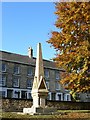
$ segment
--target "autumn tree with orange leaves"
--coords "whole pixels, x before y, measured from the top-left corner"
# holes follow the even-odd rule
[[[70,90],[72,95],[74,95],[77,93],[83,92],[90,91],[90,4],[89,4],[90,2],[57,2],[59,3],[55,3],[56,12],[54,13],[57,15],[57,19],[55,23],[55,25],[58,29],[57,31],[53,31],[51,32],[51,36],[49,40],[47,42],[51,44],[56,50],[56,55],[54,59],[53,60],[57,63],[58,67],[62,67],[69,73],[60,81],[64,86],[64,87]]]

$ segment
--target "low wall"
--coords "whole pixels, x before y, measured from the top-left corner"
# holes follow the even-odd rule
[[[46,101],[48,107],[54,107],[58,109],[65,110],[71,110],[69,109],[74,110],[90,110],[90,102],[78,102],[66,101],[68,102],[62,101]],[[32,100],[28,100],[16,99],[2,99],[1,98],[0,103],[2,107],[2,110],[5,111],[12,111],[13,112],[18,111],[22,111],[24,107],[25,108],[30,108],[32,105]]]
[[[32,100],[28,100],[16,99],[2,99],[2,110],[5,111],[14,111],[12,112],[18,111],[22,111],[24,107],[25,108],[33,106],[32,105]]]
[[[47,101],[47,105],[50,107],[52,107],[52,106],[57,108],[59,110],[90,110],[90,106],[89,108],[90,104],[90,102],[80,102],[66,101]]]

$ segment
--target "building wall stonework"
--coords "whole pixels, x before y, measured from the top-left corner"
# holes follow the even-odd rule
[[[33,57],[33,55],[31,59],[29,56],[21,55],[13,53],[2,51],[0,51],[0,56],[1,54],[0,60],[1,64],[5,64],[6,66],[6,71],[0,71],[0,84],[2,84],[2,80],[1,76],[3,75],[7,76],[6,77],[5,85],[0,85],[0,94],[2,91],[2,95],[4,98],[8,98],[31,99],[31,94],[30,96],[31,90],[31,88],[27,88],[27,82],[28,78],[31,82],[31,84],[33,83],[35,72],[35,68],[36,58]],[[49,94],[48,99],[50,100],[67,101],[71,101],[71,94],[70,96],[69,91],[64,89],[62,85],[61,86],[59,80],[64,77],[61,77],[65,75],[65,70],[57,68],[55,63],[51,61],[45,60],[43,60],[44,66],[44,71],[46,71],[45,76],[45,82],[47,83],[48,87]],[[81,95],[81,101],[86,102],[86,101],[90,101],[90,93],[87,97],[87,93],[86,95]],[[19,73],[17,74],[14,73],[14,68],[15,66],[19,67]],[[12,85],[14,84],[14,79],[17,79],[15,78],[19,79],[19,84],[16,86]],[[32,74],[30,75],[28,75],[28,72],[27,72],[30,67],[32,70]],[[59,73],[59,79],[56,79],[56,73]],[[60,86],[61,87],[57,87],[57,82]]]
[[[55,83],[55,71],[54,70],[50,70],[50,79],[49,77],[50,81],[50,90],[55,92],[55,84],[52,83]]]
[[[35,58],[29,58],[28,56],[24,56],[16,54],[5,52],[1,52],[3,53],[2,56],[2,64],[5,64],[6,66],[6,70],[1,72],[0,74],[4,74],[6,77],[6,85],[4,86],[2,86],[2,91],[6,92],[5,93],[4,97],[7,98],[23,98],[21,99],[26,98],[31,98],[29,97],[31,90],[31,88],[27,88],[27,80],[31,80],[31,83],[32,85],[35,73]],[[49,99],[58,100],[58,98],[56,94],[57,93],[56,89],[56,85],[55,83],[57,82],[55,74],[57,73],[55,72],[59,72],[60,75],[61,72],[61,68],[60,70],[56,68],[54,63],[50,61],[44,60],[44,68],[45,76],[45,80],[48,85],[48,89],[50,93],[49,92],[50,96],[50,97],[47,98]],[[16,86],[14,86],[15,82],[14,84],[14,79],[18,79],[18,85]],[[32,71],[32,75],[28,74],[28,69],[31,69]],[[17,67],[18,67],[17,73],[15,73],[14,68]],[[60,90],[57,91],[60,92],[61,92],[61,88]]]

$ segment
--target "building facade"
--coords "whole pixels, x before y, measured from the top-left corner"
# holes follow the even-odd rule
[[[0,72],[0,94],[3,96],[1,97],[10,98],[27,99],[32,99],[31,95],[31,91],[34,77],[36,58],[33,57],[33,52],[32,48],[29,48],[28,51],[28,56],[22,55],[17,54],[3,51],[0,51],[0,63],[1,67]],[[69,93],[69,91],[65,90],[59,82],[61,78],[61,73],[66,71],[62,70],[64,69],[58,69],[53,61],[43,60],[44,66],[45,81],[49,92],[48,95],[47,99],[51,100],[64,101],[71,101],[71,97]]]

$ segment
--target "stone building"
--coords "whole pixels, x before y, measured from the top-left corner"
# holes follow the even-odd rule
[[[31,93],[32,85],[34,77],[36,58],[33,57],[33,52],[32,48],[29,48],[28,51],[28,55],[22,55],[8,52],[4,51],[0,51],[0,63],[1,67],[0,72],[0,92],[2,96],[2,97],[9,98],[29,99],[31,99]],[[61,78],[61,73],[66,71],[62,70],[64,69],[58,69],[55,64],[54,62],[47,60],[43,60],[44,66],[45,81],[49,92],[48,95],[47,99],[51,100],[64,101],[71,101],[71,97],[69,93],[69,91],[65,90],[59,82]]]

